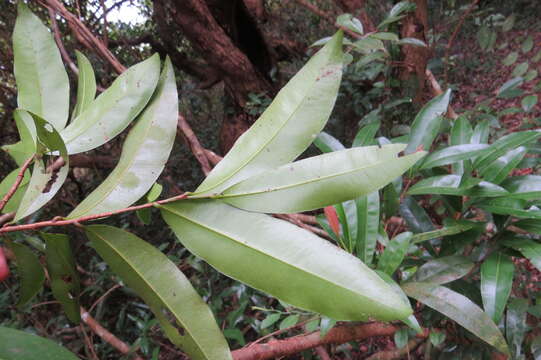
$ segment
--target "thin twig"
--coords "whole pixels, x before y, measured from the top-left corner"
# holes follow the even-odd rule
[[[34,155],[33,155],[24,162],[19,172],[15,181],[8,192],[3,198],[0,202],[0,213],[6,205],[17,190],[24,177],[24,174],[34,159]]]
[[[59,49],[64,62],[68,63],[71,70],[77,75],[79,74],[79,70],[68,54],[65,48],[61,39],[61,36],[56,19],[56,11],[52,8],[48,6],[48,10],[54,37],[56,44]]]
[[[89,308],[88,312],[91,313],[93,309],[109,295],[110,293],[118,288],[123,287],[119,284],[116,284],[108,290],[94,302],[90,308]]]
[[[17,231],[32,230],[49,226],[62,226],[79,224],[82,222],[108,217],[110,216],[152,207],[163,204],[180,200],[187,198],[187,192],[179,195],[166,199],[129,207],[113,211],[90,215],[72,219],[65,220],[61,220],[57,218],[50,220],[28,224],[21,225],[7,226],[0,228],[0,233],[4,233]]]
[[[407,343],[407,345],[402,348],[385,351],[379,352],[372,355],[365,360],[393,360],[402,358],[405,355],[416,349],[426,339],[422,338],[414,338]]]

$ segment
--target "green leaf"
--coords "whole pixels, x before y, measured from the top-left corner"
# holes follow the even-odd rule
[[[518,52],[511,52],[506,56],[502,62],[504,65],[509,66],[514,64],[518,58],[519,55]]]
[[[210,309],[202,300],[186,278],[174,263],[158,250],[138,237],[121,229],[103,225],[93,225],[85,227],[85,231],[93,246],[114,272],[118,274],[149,306],[159,321],[165,333],[172,343],[179,346],[194,359],[231,359],[229,348],[218,327]]]
[[[368,37],[355,41],[353,44],[354,48],[363,54],[368,54],[385,49],[385,45],[381,40],[374,38]]]
[[[537,175],[526,175],[524,176],[520,176],[510,177],[505,180],[502,184],[503,187],[509,191],[509,194],[505,196],[508,198],[515,198],[529,200],[533,200],[538,199],[541,195],[541,176]]]
[[[26,190],[30,178],[28,170],[26,171],[22,180],[17,190],[8,202],[2,211],[2,213],[9,213],[17,210],[24,194]],[[15,182],[20,171],[20,169],[15,169],[6,176],[0,183],[0,199],[3,199],[4,197],[9,191]]]
[[[34,165],[31,178],[26,191],[21,201],[14,220],[18,221],[36,211],[46,204],[59,191],[67,176],[69,169],[69,158],[63,141],[58,132],[47,122],[37,115],[31,114],[37,134],[38,152],[34,161]],[[46,155],[46,151],[55,152],[59,153],[60,157]]]
[[[538,96],[536,95],[531,95],[524,97],[521,102],[521,105],[524,111],[526,112],[530,112],[538,102]]]
[[[533,240],[526,238],[516,236],[511,238],[506,239],[501,243],[506,246],[514,249],[520,252],[539,270],[541,270],[541,244]]]
[[[288,316],[280,322],[279,329],[282,330],[283,330],[292,326],[296,325],[299,319],[299,315],[290,315]]]
[[[525,334],[530,328],[526,322],[527,316],[527,312],[529,304],[527,299],[519,298],[515,298],[509,304],[506,316],[506,335],[508,342],[511,346],[512,353],[514,359],[520,359],[524,358],[522,355],[522,348]]]
[[[116,79],[108,89],[103,92],[78,116],[60,133],[70,154],[75,154],[93,149],[109,141],[125,129],[139,114],[148,103],[156,87],[160,71],[160,56],[156,54],[148,59],[129,68]]]
[[[516,77],[512,79],[511,79],[506,82],[498,89],[497,96],[499,98],[510,98],[515,97],[515,94],[518,89],[518,86],[522,85],[523,81],[525,80],[521,77]]]
[[[362,35],[364,32],[362,23],[356,18],[351,15],[346,13],[341,15],[337,17],[336,21],[336,25],[340,27],[342,27],[352,31],[358,34]]]
[[[342,74],[342,32],[338,32],[288,83],[278,94],[273,101],[253,126],[240,137],[226,156],[217,164],[202,184],[197,188],[196,193],[218,193],[238,182],[261,172],[287,163],[293,160],[305,150],[324,127],[335,103]]]
[[[526,62],[524,62],[519,64],[513,69],[512,74],[512,76],[517,77],[519,77],[525,74],[528,70],[528,63]]]
[[[534,206],[528,209],[525,209],[526,201],[522,199],[510,198],[498,198],[486,200],[481,202],[476,205],[486,210],[487,211],[502,215],[510,215],[521,218],[541,219],[541,210]]]
[[[500,252],[496,252],[486,259],[481,266],[481,293],[483,302],[483,306],[485,310],[495,323],[498,324],[506,306],[512,288],[514,272],[514,265],[511,259],[507,256]]]
[[[431,153],[427,155],[421,165],[420,169],[424,169],[456,163],[460,161],[470,159],[485,153],[489,147],[489,145],[483,144],[464,144],[462,145],[450,146]]]
[[[335,151],[344,150],[345,148],[341,142],[329,134],[325,132],[321,132],[314,141],[314,145],[323,153],[327,153]]]
[[[269,315],[261,322],[260,327],[262,330],[271,326],[275,323],[280,319],[281,315],[280,313],[274,313]]]
[[[511,150],[535,140],[541,136],[541,132],[536,130],[531,130],[529,131],[516,132],[498,139],[492,144],[490,146],[486,153],[478,157],[474,163],[474,168],[475,168],[482,172],[484,168],[490,165],[494,161]]]
[[[21,279],[21,285],[19,295],[19,299],[16,306],[21,307],[25,305],[34,298],[35,295],[42,289],[45,278],[45,273],[37,257],[27,246],[17,243],[9,242],[8,244],[10,249],[14,253],[18,271],[18,273]]]
[[[76,51],[77,60],[79,72],[78,77],[77,100],[75,107],[73,111],[72,118],[74,119],[87,109],[94,99],[96,92],[96,83],[94,71],[88,59],[80,52]]]
[[[43,360],[79,360],[76,356],[65,348],[58,345],[55,342],[33,334],[5,327],[0,327],[0,358],[3,360],[34,360],[38,359]]]
[[[253,176],[225,190],[223,195],[218,197],[228,203],[246,210],[273,213],[291,213],[316,209],[365,195],[381,188],[402,174],[426,153],[421,152],[401,157],[396,156],[405,147],[401,144],[393,144],[380,147],[376,146],[355,148],[329,153],[302,160]]]
[[[446,337],[446,333],[442,331],[437,331],[431,330],[429,336],[430,341],[434,347],[437,347],[444,342]]]
[[[122,153],[116,167],[104,181],[83,201],[67,216],[71,218],[112,211],[128,207],[139,199],[150,189],[161,173],[170,154],[175,137],[178,113],[178,105],[176,84],[171,61],[167,57],[164,68],[155,93],[146,109],[141,114],[136,124],[130,131],[123,146]]]
[[[408,328],[402,328],[400,329],[394,333],[394,336],[393,336],[396,348],[399,349],[403,348],[407,345],[409,338]]]
[[[388,32],[378,32],[371,34],[368,36],[381,40],[386,40],[395,42],[399,40],[399,36],[394,33]]]
[[[412,196],[406,196],[400,205],[400,212],[402,217],[403,217],[411,231],[415,233],[420,233],[432,231],[434,227],[428,215],[422,207],[421,208]]]
[[[331,329],[335,326],[337,321],[333,319],[323,316],[320,321],[320,338],[324,338]]]
[[[489,131],[490,131],[489,122],[488,120],[484,120],[480,122],[476,125],[476,126],[471,137],[471,143],[474,144],[484,144],[488,143]]]
[[[412,45],[422,47],[427,47],[427,44],[423,41],[419,39],[415,38],[407,37],[408,38],[403,38],[398,41],[397,44],[402,45]]]
[[[71,249],[69,236],[62,234],[42,233],[39,234],[46,243],[46,250],[45,252],[47,264],[47,268],[50,278],[51,288],[54,296],[62,305],[68,319],[77,325],[80,321],[80,312],[78,299],[80,291],[80,286],[79,277],[75,265],[75,261]]]
[[[541,235],[541,222],[538,221],[533,219],[524,219],[513,223],[513,226],[517,227],[531,233]]]
[[[527,53],[532,50],[534,43],[533,39],[531,35],[530,34],[522,44],[521,49],[523,53]]]
[[[509,350],[505,341],[496,324],[491,320],[489,316],[470,300],[462,295],[445,287],[434,284],[418,282],[416,283],[406,283],[401,286],[407,295],[443,314],[459,324],[504,354],[508,354]]]
[[[367,195],[361,197],[355,200],[357,220],[357,234],[356,245],[357,255],[366,265],[371,265],[373,261],[373,256],[375,251],[379,229],[380,207],[380,199],[378,191],[375,191]]]
[[[458,175],[440,175],[421,180],[409,189],[408,194],[412,195],[433,194],[438,194],[460,196],[475,196],[494,197],[508,195],[510,194],[503,188],[477,178],[470,178],[465,181],[462,181],[462,176]]]
[[[323,314],[337,320],[365,320],[371,318],[386,320],[407,318],[412,312],[409,306],[394,294],[393,290],[360,260],[308,231],[281,220],[262,214],[242,211],[225,204],[210,200],[178,201],[161,207],[163,217],[185,247],[224,274],[270,294],[294,306]],[[253,264],[259,264],[254,272]]]
[[[440,128],[441,122],[441,116],[445,114],[449,105],[451,90],[447,90],[444,94],[438,96],[429,101],[421,110],[417,115],[412,123],[409,143],[405,151],[407,154],[415,152],[421,145],[424,150],[430,149],[433,141],[436,137]]]
[[[481,171],[480,174],[486,181],[489,181],[495,184],[499,184],[506,179],[509,173],[518,166],[526,154],[528,150],[523,146],[517,148],[509,151],[504,155],[495,160]]]
[[[508,16],[502,25],[502,31],[506,32],[512,29],[514,25],[516,18],[515,14],[510,14],[512,15]]]
[[[492,49],[496,41],[496,31],[492,29],[491,29],[487,26],[482,26],[478,32],[477,35],[477,39],[482,50],[488,50]]]
[[[373,145],[375,144],[374,139],[375,136],[380,127],[380,122],[376,121],[366,125],[359,130],[356,135],[353,141],[352,147],[357,147]]]
[[[399,16],[407,12],[415,11],[416,7],[417,6],[413,3],[409,1],[401,1],[396,4],[392,8],[389,13],[389,17],[392,17]]]
[[[470,272],[474,266],[474,263],[465,256],[458,255],[454,255],[431,260],[422,265],[417,271],[414,276],[414,281],[441,285],[442,284],[448,283],[461,278]]]
[[[531,81],[538,77],[538,71],[535,69],[530,69],[524,76],[524,80],[527,81]]]
[[[18,14],[13,35],[14,72],[18,91],[18,106],[36,114],[52,124],[57,131],[63,130],[68,119],[69,107],[69,80],[61,59],[60,53],[50,32],[22,1],[18,1]]]
[[[380,257],[377,266],[378,270],[382,271],[391,276],[401,264],[410,246],[411,240],[413,234],[410,232],[405,232],[398,235],[391,240]]]
[[[411,240],[412,244],[414,244],[441,237],[446,236],[458,234],[469,230],[475,227],[475,223],[462,223],[456,225],[446,226],[439,229],[426,232],[420,233],[414,235]]]
[[[2,149],[8,153],[14,160],[20,166],[36,152],[36,134],[35,127],[31,115],[27,112],[17,108],[13,113],[21,141],[14,144],[2,146]]]

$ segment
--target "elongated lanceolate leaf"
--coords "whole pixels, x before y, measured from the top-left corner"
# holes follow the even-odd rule
[[[503,187],[509,191],[509,194],[505,197],[513,198],[517,198],[521,199],[530,200],[539,199],[541,196],[541,176],[537,175],[528,175],[524,176],[519,176],[507,178],[502,184]]]
[[[483,302],[483,306],[485,310],[493,320],[498,325],[507,303],[513,282],[514,270],[514,264],[510,258],[500,252],[493,254],[482,263],[481,268],[481,293]]]
[[[325,132],[321,132],[314,141],[314,144],[321,152],[326,153],[345,149],[342,143],[331,135]]]
[[[379,129],[380,127],[380,123],[381,122],[377,121],[366,125],[358,131],[353,141],[352,147],[367,146],[375,144],[374,137]]]
[[[185,247],[224,274],[270,294],[294,306],[316,312],[337,320],[364,320],[371,318],[382,320],[405,319],[412,313],[410,307],[380,278],[357,258],[306,230],[264,214],[246,212],[216,201],[208,200],[179,201],[161,206],[163,217]]]
[[[82,202],[67,216],[72,218],[120,209],[129,206],[143,196],[152,186],[161,173],[169,156],[175,138],[178,113],[178,104],[175,78],[171,61],[167,57],[163,72],[154,95],[149,104],[131,130],[124,143],[120,159],[116,167],[104,181]]]
[[[469,230],[475,227],[477,225],[474,223],[464,223],[462,224],[453,225],[449,226],[445,226],[439,229],[421,233],[415,234],[410,241],[414,244],[441,237],[446,236],[458,234]]]
[[[36,132],[34,123],[30,114],[24,110],[16,109],[13,114],[17,127],[19,133],[20,141],[14,144],[2,146],[2,149],[8,153],[15,161],[20,166],[36,152]]]
[[[431,231],[435,228],[430,218],[426,212],[416,201],[413,197],[407,196],[400,204],[400,212],[402,217],[403,217],[411,231],[415,233],[422,233]]]
[[[531,208],[526,209],[526,201],[521,199],[508,198],[504,197],[505,198],[499,198],[491,199],[481,202],[476,205],[490,212],[502,215],[509,215],[521,218],[534,219],[541,219],[541,210],[533,205]]]
[[[357,226],[357,255],[366,265],[371,265],[373,261],[373,257],[376,247],[379,228],[380,212],[380,199],[378,190],[355,200],[357,220],[356,222]]]
[[[486,153],[476,159],[474,163],[474,168],[481,172],[494,161],[511,150],[538,139],[541,135],[541,131],[535,130],[516,132],[505,136],[492,143]]]
[[[69,169],[69,157],[62,139],[57,131],[48,123],[37,115],[32,114],[32,116],[37,134],[37,139],[38,147],[30,181],[15,216],[15,222],[36,211],[47,203],[59,191],[67,176]],[[60,153],[60,157],[46,155],[46,152],[55,152]]]
[[[157,249],[136,236],[123,230],[109,226],[100,225],[85,226],[85,231],[95,249],[111,268],[116,273],[149,305],[171,342],[179,346],[194,360],[206,359],[213,360],[231,359],[229,348],[210,310],[175,264]]]
[[[18,106],[36,114],[51,123],[58,132],[63,129],[68,119],[69,105],[69,81],[58,49],[50,32],[22,1],[18,1],[18,14],[13,35],[14,70],[18,91]]]
[[[226,190],[220,198],[232,205],[246,210],[273,213],[289,213],[312,210],[368,194],[381,188],[401,175],[421,158],[426,152],[419,152],[398,158],[398,153],[405,148],[403,144],[392,144],[381,147],[376,146],[355,148],[329,153],[288,164],[273,170],[264,172],[243,181]]]
[[[43,360],[79,360],[74,354],[52,341],[36,335],[29,333],[5,327],[0,327],[0,358],[3,360],[34,360],[38,359]]]
[[[420,169],[426,169],[438,166],[446,165],[473,158],[473,157],[481,155],[490,146],[485,144],[465,144],[461,145],[452,146],[430,153],[424,160],[421,165]]]
[[[438,96],[429,101],[421,110],[417,115],[412,123],[409,143],[405,151],[407,154],[415,152],[419,146],[422,146],[424,150],[428,150],[439,131],[441,123],[441,116],[445,114],[449,105],[451,90],[447,90],[444,94]]]
[[[270,105],[252,127],[241,136],[226,156],[216,166],[201,185],[197,188],[196,193],[218,193],[238,182],[261,172],[290,162],[302,153],[310,144],[324,127],[332,110],[337,96],[342,74],[342,63],[343,59],[342,46],[343,33],[340,31],[298,72],[278,94]]]
[[[525,257],[529,259],[532,264],[538,269],[541,270],[541,244],[538,242],[531,239],[516,236],[503,241],[504,246],[510,247],[522,253]]]
[[[514,169],[517,167],[527,153],[527,148],[521,146],[517,148],[509,151],[504,155],[495,160],[481,171],[480,174],[486,181],[489,181],[495,184],[499,184],[506,179],[507,175]]]
[[[77,60],[79,72],[78,77],[77,101],[71,118],[75,118],[87,109],[94,99],[96,92],[96,82],[93,69],[88,59],[80,52],[76,51]]]
[[[490,129],[490,124],[488,120],[483,120],[476,125],[471,137],[471,143],[474,144],[485,144],[489,141],[488,140]]]
[[[421,180],[409,189],[408,194],[412,195],[433,194],[437,194],[461,196],[478,196],[491,197],[504,196],[509,194],[505,189],[499,186],[482,180],[483,179],[473,178],[468,179],[463,183],[461,175],[442,175],[428,178]]]
[[[378,269],[391,276],[401,264],[405,256],[410,245],[410,242],[413,234],[410,232],[405,232],[398,235],[391,240],[380,257],[378,263]]]
[[[526,220],[521,220],[514,223],[513,222],[513,226],[514,226],[532,233],[536,234],[541,235],[541,222],[534,219],[524,219]]]
[[[406,293],[409,296],[445,315],[503,353],[508,354],[509,350],[505,341],[497,326],[486,313],[481,310],[478,306],[466,297],[445,287],[430,283],[416,282],[402,284],[402,288]]]
[[[93,149],[107,142],[123,131],[148,103],[156,87],[160,71],[160,62],[158,53],[146,60],[129,68],[117,78],[107,90],[102,93],[78,116],[61,132],[62,137],[70,154],[75,154]]]
[[[80,283],[77,271],[76,270],[75,263],[70,244],[69,236],[62,234],[40,233],[40,235],[46,243],[46,249],[45,253],[47,262],[47,268],[50,278],[51,288],[54,296],[62,305],[69,320],[75,323],[79,323],[80,319],[79,301]]]
[[[444,284],[458,279],[468,274],[475,264],[465,256],[457,255],[455,256],[448,256],[428,261],[419,268],[415,274],[414,279],[417,282],[423,282],[437,284]]]
[[[19,295],[19,299],[17,303],[18,307],[25,305],[42,289],[45,278],[45,273],[36,255],[26,246],[18,243],[9,242],[8,245],[14,254],[17,266],[17,270],[18,274],[21,279],[21,283]]]

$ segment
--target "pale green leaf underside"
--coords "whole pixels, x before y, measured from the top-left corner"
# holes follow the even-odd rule
[[[76,51],[77,60],[79,72],[78,77],[77,101],[71,118],[75,118],[88,108],[94,99],[96,92],[96,83],[94,71],[88,59],[80,52]]]
[[[370,193],[381,188],[401,175],[421,158],[426,153],[420,152],[399,158],[398,153],[406,147],[402,144],[392,144],[381,147],[375,146],[355,148],[324,154],[282,166],[277,169],[265,172],[247,179],[226,190],[220,198],[228,203],[237,207],[252,211],[275,213],[290,213],[311,210],[359,197]]]
[[[129,206],[143,196],[152,186],[161,173],[169,156],[175,138],[178,113],[178,104],[175,78],[171,61],[167,58],[164,69],[155,93],[148,106],[141,115],[125,141],[120,159],[116,167],[104,181],[82,202],[67,216],[71,218],[117,210]]]
[[[18,92],[18,106],[40,116],[50,123],[59,131],[63,129],[68,119],[69,105],[69,80],[61,59],[60,53],[50,32],[22,1],[18,1],[18,14],[13,35],[14,69]]]
[[[160,322],[169,339],[189,354],[192,359],[225,360],[231,359],[229,348],[209,308],[202,300],[186,278],[174,263],[154,247],[134,235],[117,228],[103,225],[93,225],[84,228],[94,247],[115,273],[119,275],[127,285],[136,291],[150,307]]]
[[[153,93],[159,78],[160,66],[159,56],[156,54],[148,59],[129,68],[116,79],[109,88],[102,93],[88,105],[87,109],[74,119],[61,133],[69,153],[74,154],[90,150],[107,142],[122,132],[147,104]]]
[[[338,32],[288,83],[278,94],[270,105],[252,127],[241,136],[226,156],[216,166],[201,185],[197,188],[196,193],[201,194],[212,192],[216,194],[236,183],[261,172],[288,163],[293,160],[303,152],[317,136],[324,126],[332,110],[337,96],[342,74],[342,33]]]
[[[38,359],[43,360],[79,360],[74,354],[52,341],[36,335],[29,333],[5,327],[0,327],[0,359],[5,360],[34,360]]]
[[[160,206],[162,215],[184,246],[223,273],[255,288],[266,292],[294,306],[316,312],[337,320],[365,320],[372,318],[386,321],[407,318],[413,311],[391,288],[360,260],[310,232],[284,221],[262,214],[243,211],[214,200],[187,200]]]

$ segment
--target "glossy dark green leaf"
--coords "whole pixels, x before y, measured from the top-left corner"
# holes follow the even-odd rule
[[[29,171],[26,171],[22,180],[17,190],[8,202],[2,211],[2,213],[8,213],[16,211],[25,192],[30,179]],[[8,193],[12,186],[15,182],[20,171],[20,169],[15,169],[6,176],[0,183],[0,200]]]
[[[527,316],[527,310],[529,305],[527,299],[520,298],[516,298],[510,301],[506,315],[506,334],[507,340],[510,345],[512,354],[514,359],[523,359],[522,351],[524,338],[526,333],[530,328],[526,322]]]
[[[476,125],[473,131],[471,138],[471,143],[474,144],[484,144],[488,143],[489,132],[490,130],[490,125],[488,120],[483,120]]]
[[[505,246],[510,247],[522,253],[525,257],[529,259],[532,264],[538,269],[541,270],[541,244],[534,240],[526,238],[520,237],[514,237],[512,238],[506,239],[502,242]]]
[[[391,276],[401,264],[410,246],[411,240],[413,234],[410,232],[405,232],[398,235],[394,238],[390,240],[382,255],[379,257],[377,269],[382,271]]]
[[[299,319],[299,315],[297,314],[293,315],[290,315],[285,318],[280,322],[279,327],[280,330],[286,329],[292,326],[296,325]]]
[[[19,293],[19,299],[16,306],[20,307],[23,306],[33,299],[36,294],[42,289],[45,278],[45,273],[37,257],[29,248],[22,244],[10,242],[9,247],[15,255],[15,259],[17,266],[18,274],[21,279],[21,285]]]
[[[321,132],[314,141],[314,145],[323,153],[327,153],[335,151],[344,150],[345,148],[341,142],[329,134],[325,132]]]
[[[33,114],[31,115],[36,129],[37,137],[38,152],[33,166],[32,175],[26,191],[21,201],[15,216],[15,222],[36,211],[47,203],[59,191],[67,176],[69,169],[69,159],[64,142],[53,126],[38,116]],[[61,156],[50,156],[45,153],[49,152],[57,152]]]
[[[146,60],[129,68],[116,79],[108,89],[103,92],[78,116],[60,133],[70,154],[75,154],[93,149],[109,141],[125,129],[139,114],[148,103],[156,87],[160,73],[160,56],[156,54]]]
[[[96,82],[93,69],[88,59],[80,52],[76,51],[77,60],[79,72],[78,77],[77,101],[71,118],[75,118],[87,109],[94,99],[96,94]]]
[[[380,122],[376,121],[366,125],[359,130],[356,135],[353,141],[352,147],[356,147],[373,145],[375,144],[374,139],[375,136],[380,127]]]
[[[419,282],[431,283],[440,285],[443,284],[448,283],[461,278],[470,272],[474,265],[474,263],[465,256],[457,255],[434,259],[427,262],[420,267],[415,274],[414,281]]]
[[[100,185],[67,216],[71,218],[112,211],[128,207],[142,197],[153,185],[161,173],[169,156],[175,138],[178,113],[178,104],[175,78],[171,61],[167,57],[156,91],[145,110],[141,114],[136,124],[130,131],[123,146],[122,153],[116,167]]]
[[[537,175],[526,175],[524,176],[520,176],[510,177],[505,180],[502,184],[503,187],[509,191],[509,194],[505,197],[522,199],[529,200],[539,199],[541,196],[541,176]]]
[[[68,119],[69,109],[69,80],[58,49],[51,33],[28,8],[23,1],[18,1],[18,14],[13,35],[14,72],[18,91],[18,107],[33,112],[47,121],[58,131],[63,129]]]
[[[458,234],[469,230],[476,226],[472,223],[462,223],[464,224],[459,224],[447,226],[442,227],[442,228],[422,233],[418,233],[413,236],[411,240],[412,244],[414,244],[441,237],[446,236]]]
[[[427,283],[418,282],[414,283],[404,283],[402,287],[406,294],[411,297],[441,313],[448,317],[503,353],[508,355],[509,351],[506,342],[496,324],[491,320],[489,316],[470,300],[464,296],[443,286]]]
[[[471,138],[473,134],[473,130],[471,125],[466,116],[459,116],[455,121],[451,129],[450,138],[450,145],[453,146],[464,144],[468,144],[471,142]]]
[[[280,313],[274,313],[269,315],[261,322],[260,327],[262,330],[271,326],[275,323],[280,319],[281,315]]]
[[[420,152],[398,158],[398,153],[405,147],[401,144],[392,144],[381,147],[375,146],[354,148],[325,154],[298,161],[251,177],[225,190],[223,195],[218,197],[227,203],[246,210],[271,213],[291,213],[315,209],[352,199],[368,194],[381,188],[401,175],[421,158],[426,153]]]
[[[434,228],[434,226],[425,210],[421,207],[419,205],[413,197],[408,196],[403,199],[400,205],[400,212],[402,216],[406,222],[411,231],[415,233],[422,233],[432,231]]]
[[[507,256],[500,252],[496,252],[486,259],[481,266],[481,293],[483,301],[483,306],[485,310],[496,324],[499,323],[507,303],[512,288],[514,272],[514,265],[511,259]]]
[[[521,218],[534,219],[541,219],[541,210],[534,206],[526,209],[526,201],[521,199],[507,198],[494,198],[496,199],[491,199],[475,204],[487,211],[497,214],[504,215],[509,215]]]
[[[527,148],[521,146],[517,148],[509,151],[504,155],[495,160],[481,171],[480,174],[486,181],[489,181],[495,184],[499,184],[506,179],[507,175],[514,169],[517,167],[527,153]]]
[[[332,110],[337,96],[342,74],[342,63],[343,59],[342,46],[343,33],[339,31],[288,83],[278,94],[273,101],[253,126],[240,137],[233,147],[211,172],[204,181],[197,189],[196,193],[219,193],[232,185],[261,172],[288,163],[296,158],[307,148],[324,126]]]
[[[357,220],[356,222],[357,228],[357,238],[356,242],[357,248],[357,255],[366,265],[372,265],[373,257],[375,251],[379,229],[380,209],[380,199],[378,191],[376,191],[361,197],[355,200]]]
[[[441,116],[446,113],[450,100],[451,90],[447,90],[445,93],[434,98],[427,103],[416,116],[412,124],[409,144],[405,150],[407,154],[415,152],[421,145],[424,150],[429,150],[440,129],[441,121]]]
[[[531,233],[541,235],[541,222],[537,220],[533,219],[524,219],[513,223],[514,226],[524,230]]]
[[[164,219],[173,230],[184,246],[223,273],[229,276],[270,294],[294,306],[323,314],[337,320],[365,320],[369,317],[382,320],[401,319],[408,317],[411,313],[410,307],[402,301],[384,281],[358,259],[310,232],[284,221],[273,218],[267,215],[243,211],[222,203],[210,200],[178,201],[160,206]],[[258,264],[255,272],[253,264]]]
[[[75,263],[70,244],[70,240],[68,236],[63,234],[39,233],[46,243],[46,250],[45,252],[48,272],[50,277],[50,284],[54,297],[61,303],[66,314],[69,320],[75,323],[79,323],[80,319],[80,312],[78,299],[80,291],[80,283],[78,274],[76,270]]]
[[[442,175],[423,179],[409,189],[408,194],[413,195],[432,194],[436,194],[460,196],[494,197],[505,196],[509,194],[505,189],[499,186],[477,178],[470,178],[465,181],[464,182],[461,175]]]
[[[440,150],[433,152],[426,156],[420,167],[422,169],[426,169],[438,166],[446,165],[473,158],[482,155],[490,146],[486,144],[464,144],[462,145],[450,146]]]
[[[79,360],[76,356],[65,348],[58,345],[53,341],[47,339],[34,334],[5,327],[0,327],[0,358],[3,360],[34,360],[38,359],[43,360]]]
[[[96,250],[112,269],[116,273],[147,303],[159,321],[165,333],[174,344],[179,346],[194,359],[206,359],[210,360],[231,359],[229,348],[218,327],[212,313],[176,265],[157,249],[136,236],[123,230],[109,226],[100,225],[85,226],[85,231]]]

